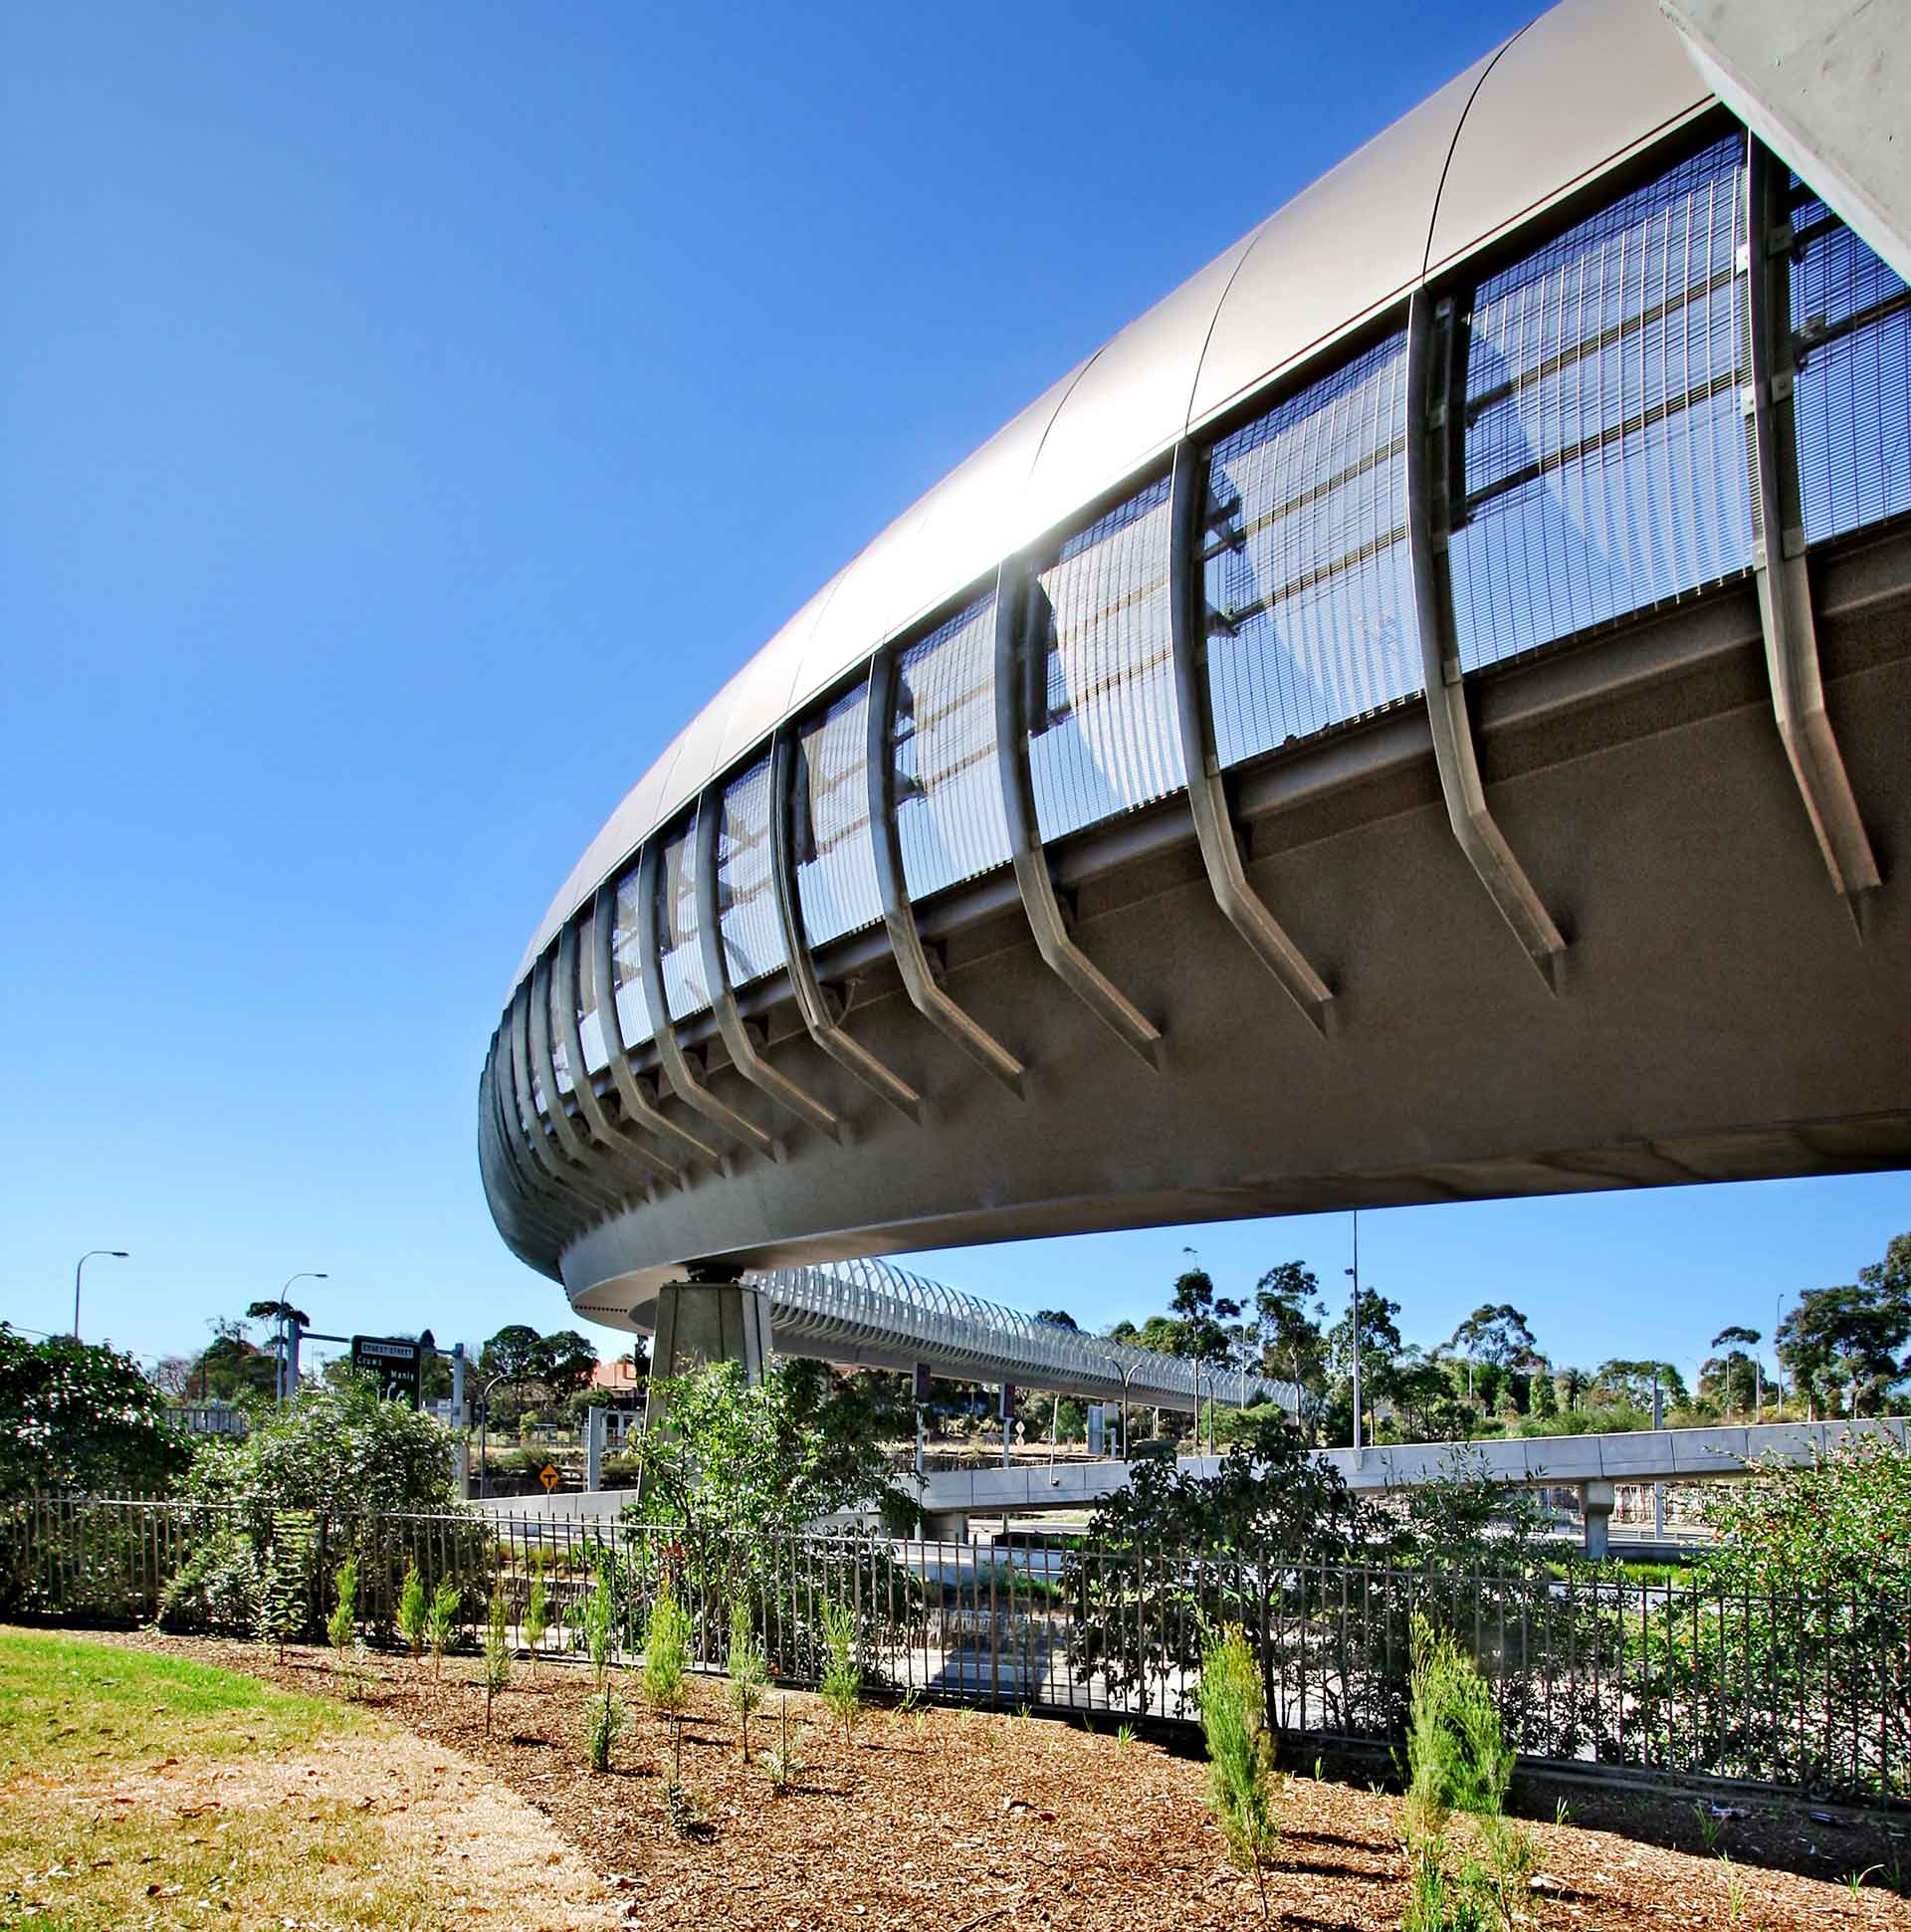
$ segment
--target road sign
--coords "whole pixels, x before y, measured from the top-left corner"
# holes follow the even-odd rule
[[[539,1479],[547,1494],[552,1492],[562,1479],[561,1471],[553,1464],[547,1463],[539,1473]]]
[[[421,1390],[422,1345],[417,1341],[353,1336],[351,1340],[351,1362],[353,1369],[372,1378],[382,1399],[403,1401],[413,1408],[420,1407]]]

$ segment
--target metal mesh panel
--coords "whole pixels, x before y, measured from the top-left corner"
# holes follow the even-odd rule
[[[1738,391],[1744,378],[1743,136],[1720,140],[1481,285],[1474,295],[1466,371],[1464,491],[1449,548],[1458,645],[1469,670],[1749,568],[1752,526]]]
[[[1406,536],[1404,456],[1405,338],[1403,331],[1304,390],[1218,444],[1210,459],[1201,544],[1216,752],[1227,765],[1412,695],[1422,683]]]
[[[590,925],[586,923],[580,927],[578,939],[577,993],[580,1036],[587,1071],[594,1074],[608,1065],[602,1022],[598,1012],[595,979],[595,944]]]
[[[615,892],[615,915],[612,938],[616,1008],[621,1037],[628,1048],[654,1037],[644,989],[638,952],[638,893],[640,873],[635,865],[618,880]]]
[[[1791,304],[1798,371],[1794,391],[1804,518],[1807,540],[1814,542],[1911,510],[1911,297],[1895,272],[1820,203],[1807,197],[1792,216],[1798,242],[1791,269]]]
[[[995,754],[993,659],[995,597],[992,591],[903,653],[899,666],[898,715],[893,725],[898,829],[907,887],[914,900],[1007,863],[1010,853]]]
[[[734,986],[742,986],[781,967],[786,960],[776,903],[769,832],[770,772],[766,757],[725,788],[718,851],[718,900],[727,968]]]
[[[569,1062],[568,1033],[571,1016],[564,1013],[559,993],[559,975],[556,969],[556,956],[553,951],[546,985],[547,1022],[555,1082],[560,1095],[573,1092],[574,1082]]]
[[[799,897],[806,935],[814,947],[878,922],[883,912],[871,845],[866,774],[867,686],[861,686],[800,731],[792,818]]]
[[[1044,839],[1053,839],[1177,790],[1185,782],[1175,719],[1168,598],[1168,481],[1164,478],[1066,541],[1033,585],[1028,662],[1040,679],[1025,707],[1038,825]]]
[[[698,910],[696,900],[696,817],[694,813],[686,827],[665,842],[657,879],[657,931],[665,992],[671,1019],[677,1021],[709,1008],[709,1000],[700,949]]]

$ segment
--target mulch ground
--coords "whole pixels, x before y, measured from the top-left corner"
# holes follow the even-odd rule
[[[867,1711],[848,1740],[814,1697],[786,1696],[793,1748],[805,1767],[789,1790],[772,1792],[760,1755],[775,1743],[784,1696],[775,1690],[751,1726],[753,1763],[745,1768],[722,1680],[695,1679],[682,1729],[643,1707],[634,1680],[617,1685],[629,1718],[607,1777],[586,1772],[580,1740],[589,1673],[571,1663],[520,1664],[487,1737],[475,1659],[448,1660],[441,1679],[407,1657],[373,1656],[369,1700],[376,1709],[480,1763],[538,1810],[599,1871],[626,1924],[639,1928],[726,1926],[766,1932],[935,1926],[939,1932],[1144,1932],[1245,1926],[1261,1919],[1254,1882],[1230,1866],[1202,1802],[1204,1771],[1179,1740],[1119,1742],[1112,1727],[938,1708]],[[1911,1927],[1911,1904],[1884,1884],[1911,1885],[1911,1820],[1752,1800],[1745,1818],[1702,1818],[1692,1799],[1533,1781],[1517,1791],[1541,1848],[1527,1922],[1570,1932],[1637,1932],[1637,1928]],[[1266,1882],[1270,1921],[1305,1932],[1396,1932],[1406,1900],[1398,1798],[1349,1778],[1315,1777],[1313,1763],[1290,1766],[1278,1804],[1282,1840]],[[256,1644],[143,1633],[118,1640],[176,1651],[310,1692],[336,1688],[328,1652],[294,1647],[281,1666]],[[704,1818],[694,1836],[674,1828],[666,1796],[678,1761]],[[1839,1876],[1879,1864],[1856,1894]],[[1570,1803],[1573,1823],[1554,1823],[1558,1796]]]

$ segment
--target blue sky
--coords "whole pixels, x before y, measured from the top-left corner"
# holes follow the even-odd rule
[[[525,938],[588,836],[687,716],[839,562],[1069,364],[1522,20],[1525,9],[891,8],[16,5],[0,30],[0,643],[6,675],[0,946],[11,1023],[0,1141],[7,1236],[0,1316],[37,1330],[69,1323],[73,1257],[102,1243],[133,1251],[89,1269],[85,1330],[148,1352],[181,1347],[300,1268],[330,1271],[304,1299],[321,1326],[482,1337],[508,1320],[566,1321],[560,1291],[513,1261],[490,1228],[473,1154],[475,1077]],[[1776,1293],[1848,1277],[1911,1221],[1911,1180],[1894,1177],[1368,1214],[1363,1268],[1430,1339],[1481,1299],[1518,1301],[1558,1356],[1694,1355],[1728,1319],[1768,1329]],[[1338,1282],[1349,1226],[1345,1215],[939,1255],[921,1265],[982,1293],[1100,1321],[1157,1307],[1188,1241],[1231,1288],[1295,1253]]]

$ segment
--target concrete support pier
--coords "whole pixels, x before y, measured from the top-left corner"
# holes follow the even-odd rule
[[[760,1384],[772,1344],[768,1302],[756,1288],[743,1282],[740,1272],[693,1268],[685,1280],[664,1285],[658,1294],[645,1424],[653,1427],[662,1417],[658,1386],[661,1381],[690,1373],[701,1366],[724,1361],[742,1362],[748,1383]]]
[[[1609,1521],[1615,1505],[1615,1484],[1610,1479],[1593,1479],[1584,1483],[1581,1488],[1582,1507],[1584,1520],[1584,1547],[1586,1556],[1592,1559],[1602,1559],[1607,1556],[1609,1545]]]

